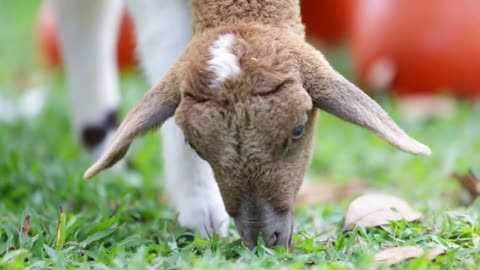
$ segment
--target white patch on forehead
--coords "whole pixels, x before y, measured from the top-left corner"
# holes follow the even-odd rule
[[[208,70],[214,73],[216,76],[212,83],[213,86],[217,86],[223,82],[229,77],[231,77],[239,75],[241,71],[238,56],[233,53],[232,48],[235,41],[235,35],[231,33],[227,33],[220,36],[212,45],[209,49],[212,59],[208,61]]]

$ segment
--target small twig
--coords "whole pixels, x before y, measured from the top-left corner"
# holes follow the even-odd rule
[[[24,220],[23,224],[21,228],[21,231],[22,235],[27,236],[28,236],[29,229],[30,223],[30,215],[27,215]]]

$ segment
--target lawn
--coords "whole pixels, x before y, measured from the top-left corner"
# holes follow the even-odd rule
[[[375,266],[374,255],[385,247],[416,246],[426,249],[443,248],[446,252],[432,261],[425,256],[396,264],[394,269],[480,269],[480,200],[466,204],[464,191],[451,176],[452,172],[465,173],[470,169],[480,173],[480,108],[463,101],[456,102],[453,111],[446,117],[423,120],[413,120],[402,115],[395,100],[380,96],[379,101],[409,133],[432,148],[433,156],[417,157],[402,153],[370,133],[324,113],[320,114],[313,159],[307,178],[313,183],[328,183],[333,186],[347,185],[359,179],[368,185],[368,190],[387,193],[404,199],[425,216],[421,222],[400,221],[373,228],[355,226],[349,231],[341,231],[351,196],[321,200],[313,206],[298,206],[295,212],[294,244],[290,249],[258,247],[251,251],[243,247],[232,224],[229,237],[221,239],[216,236],[205,239],[176,225],[174,210],[166,204],[162,189],[162,162],[160,154],[161,141],[157,134],[150,134],[136,141],[131,149],[133,169],[110,171],[90,181],[83,180],[81,176],[92,160],[78,145],[70,123],[64,77],[59,71],[45,75],[35,56],[32,43],[32,24],[37,4],[32,1],[0,1],[0,97],[17,98],[34,84],[41,84],[47,91],[47,103],[39,115],[10,122],[0,122],[0,269],[113,269],[273,269],[370,269]],[[123,116],[147,88],[139,72],[133,70],[124,72],[121,82]],[[328,53],[328,58],[344,73],[349,74],[348,64],[343,53],[337,51]],[[56,243],[60,207],[64,210],[65,225],[61,232],[65,239],[64,244]],[[22,234],[22,225],[28,215],[30,219],[29,230]]]

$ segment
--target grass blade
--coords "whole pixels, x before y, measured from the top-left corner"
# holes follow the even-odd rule
[[[57,224],[56,239],[56,250],[59,251],[63,246],[65,242],[66,234],[66,217],[62,207],[60,207],[60,212]]]

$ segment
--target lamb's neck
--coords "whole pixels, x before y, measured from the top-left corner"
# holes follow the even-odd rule
[[[300,8],[299,0],[192,0],[193,24],[194,33],[202,32],[206,30],[231,24],[250,23],[255,22],[275,27],[293,31],[304,37],[304,27],[301,21]]]

